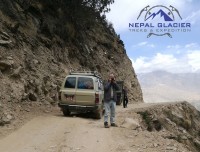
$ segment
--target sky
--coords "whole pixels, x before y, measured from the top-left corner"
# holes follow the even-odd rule
[[[142,0],[138,1],[130,0],[115,0],[115,3],[110,6],[111,10],[110,12],[106,14],[107,20],[112,23],[115,30],[117,34],[119,34],[124,43],[127,54],[131,60],[136,73],[143,73],[150,72],[158,70],[163,70],[174,73],[181,73],[200,72],[200,5],[200,0],[165,0],[167,1],[159,0]],[[190,23],[191,27],[189,32],[174,32],[170,33],[172,37],[171,39],[168,35],[161,36],[151,35],[148,39],[147,36],[150,32],[150,29],[153,29],[152,33],[161,34],[168,33],[170,32],[156,31],[162,29],[157,27],[152,28],[144,27],[141,28],[129,27],[129,23],[146,23],[150,24],[151,23],[155,26],[161,22],[167,25],[170,23]],[[167,15],[172,17],[172,14],[174,15],[174,21],[165,21],[163,16],[158,15],[154,18],[145,21],[145,19],[153,13],[157,13],[159,9],[162,9],[165,13],[172,12],[172,13]],[[141,15],[137,21],[137,18],[141,10],[149,4],[147,11],[143,11]],[[142,30],[147,29],[147,32],[142,32],[130,31],[130,29],[140,29]],[[174,7],[179,11],[181,18],[179,17],[177,12],[171,10],[170,5]],[[158,5],[167,7],[168,9],[161,7],[153,7]]]

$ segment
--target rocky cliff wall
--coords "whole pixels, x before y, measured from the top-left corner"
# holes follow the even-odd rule
[[[132,102],[141,102],[143,101],[141,89],[139,84],[131,62],[126,53],[123,42],[116,34],[111,24],[108,24],[105,19],[95,12],[86,7],[82,7],[81,9],[77,9],[75,5],[65,4],[64,1],[52,0],[33,1],[21,0],[0,0],[0,87],[1,85],[0,97],[1,107],[9,103],[19,103],[28,101],[51,102],[56,102],[57,93],[64,77],[68,74],[70,70],[95,70],[99,72],[105,80],[111,71],[117,76],[117,80],[123,80],[128,87],[130,100]]]

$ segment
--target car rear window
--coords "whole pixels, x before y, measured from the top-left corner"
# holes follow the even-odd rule
[[[80,77],[78,79],[78,87],[76,88],[81,89],[94,89],[93,79],[92,78]]]
[[[68,77],[66,80],[65,84],[65,88],[75,88],[76,82],[76,77]]]

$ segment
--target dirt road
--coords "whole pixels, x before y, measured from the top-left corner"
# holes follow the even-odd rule
[[[26,124],[21,128],[7,137],[0,141],[0,151],[3,152],[55,152],[53,151],[60,152],[71,152],[69,151],[91,152],[95,150],[97,152],[110,151],[110,145],[112,145],[112,141],[111,131],[104,129],[101,121],[97,121],[90,119],[86,119],[75,117],[50,116],[43,116],[35,118]],[[100,147],[97,150],[96,147]]]
[[[56,114],[51,114],[44,116],[40,116],[33,119],[28,122],[22,127],[6,137],[0,140],[0,152],[125,152],[140,152],[161,151],[168,148],[165,146],[172,147],[177,147],[175,150],[183,152],[185,149],[173,141],[161,138],[161,136],[155,133],[151,133],[147,131],[137,130],[133,130],[119,126],[120,127],[112,127],[108,129],[103,127],[103,119],[97,120],[83,116],[63,117],[60,111]],[[132,110],[136,108],[146,107],[146,104],[130,105],[126,110],[121,107],[117,107],[117,111],[118,125],[121,125],[124,120],[126,116],[130,115]],[[133,118],[137,115],[133,113],[132,118]],[[173,148],[170,150],[173,151]]]

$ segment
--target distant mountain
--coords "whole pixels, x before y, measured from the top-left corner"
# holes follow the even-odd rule
[[[147,73],[137,74],[143,93],[145,103],[146,102],[163,102],[182,101],[184,100],[189,101],[200,101],[200,73],[176,73],[178,74],[171,73],[164,71],[154,71],[156,72]]]
[[[154,13],[149,16],[146,20],[151,19],[149,18],[153,19],[157,16],[160,16],[160,18],[163,17],[165,21],[174,21],[161,9],[156,13]]]

